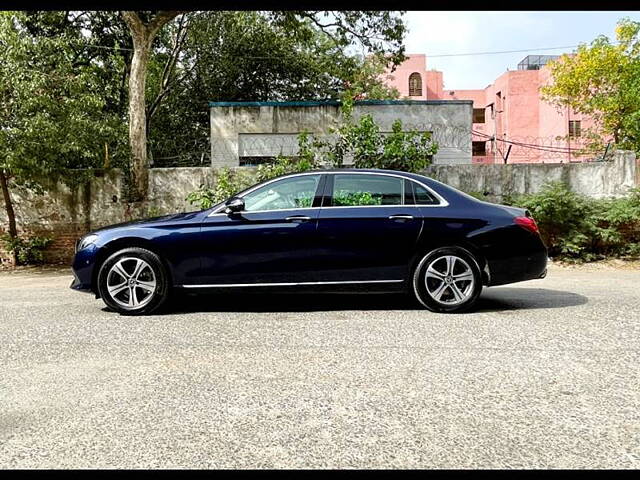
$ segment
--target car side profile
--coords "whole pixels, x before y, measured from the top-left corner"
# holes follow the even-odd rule
[[[545,277],[546,273],[547,251],[534,220],[527,210],[480,201],[454,188],[422,175],[397,171],[368,169],[335,169],[285,175],[256,185],[209,209],[130,222],[95,230],[78,240],[73,265],[74,280],[71,289],[93,293],[110,308],[122,314],[147,314],[161,308],[174,288],[196,292],[216,292],[234,289],[285,289],[290,291],[348,289],[375,291],[408,291],[424,307],[435,312],[457,312],[472,308],[484,287]]]

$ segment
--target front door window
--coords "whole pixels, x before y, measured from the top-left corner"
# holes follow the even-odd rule
[[[245,210],[248,212],[270,210],[284,210],[302,208],[308,208],[312,206],[321,175],[304,175],[293,178],[286,178],[278,181],[272,182],[249,193],[243,196],[245,204]]]

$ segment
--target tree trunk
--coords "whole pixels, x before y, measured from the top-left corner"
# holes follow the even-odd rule
[[[8,232],[10,237],[15,238],[17,237],[17,230],[15,214],[8,185],[8,175],[4,169],[0,169],[0,187],[2,191],[5,207],[8,219]],[[16,251],[11,252],[12,257],[11,259],[14,266],[17,264]]]
[[[145,90],[147,64],[149,59],[152,43],[161,27],[181,13],[177,11],[159,11],[146,25],[135,11],[122,12],[123,18],[127,24],[132,37],[134,50],[132,58],[129,79],[129,132],[132,161],[131,167],[133,194],[133,200],[139,201],[146,199],[148,188],[148,171]]]
[[[0,168],[0,186],[2,190],[3,197],[5,205],[5,209],[7,214],[9,226],[9,235],[14,238],[17,237],[17,231],[15,215],[11,198],[8,186],[8,176],[4,170]]]
[[[136,35],[132,33],[134,48],[129,79],[129,132],[132,161],[132,179],[134,200],[142,200],[146,198],[148,187],[148,170],[146,125],[145,96],[146,69],[149,56],[149,43],[145,35]]]

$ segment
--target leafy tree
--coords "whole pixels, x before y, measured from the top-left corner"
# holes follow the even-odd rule
[[[349,90],[349,96],[374,99],[398,98],[397,90],[387,88],[381,80],[385,67],[401,60],[401,43],[397,39],[404,35],[404,28],[395,28],[401,20],[389,12],[377,13],[371,23],[386,32],[379,31],[375,36],[390,39],[387,43],[371,40],[379,52],[366,57],[356,55],[348,42],[368,42],[368,36],[374,36],[373,30],[358,25],[359,36],[336,33],[336,27],[319,28],[306,12],[216,12],[191,13],[179,57],[161,103],[157,107],[150,132],[150,148],[156,164],[162,164],[163,157],[174,161],[180,157],[185,164],[197,161],[208,148],[209,120],[207,105],[209,101],[272,101],[337,99]],[[150,98],[158,94],[161,74],[165,71],[162,62],[153,68],[153,58],[150,63],[149,79],[152,89],[148,91]],[[177,21],[166,26],[172,38],[177,38]]]
[[[432,157],[438,150],[438,144],[432,140],[430,132],[404,131],[401,120],[397,119],[392,125],[392,131],[388,133],[383,133],[370,114],[364,115],[357,121],[353,118],[354,99],[350,98],[344,98],[341,109],[343,117],[341,125],[333,130],[334,138],[326,140],[318,140],[313,144],[317,149],[316,155],[324,156],[334,167],[342,167],[345,159],[352,158],[355,168],[377,168],[416,172],[423,170],[431,163]]]
[[[571,107],[577,112],[593,116],[598,125],[597,131],[591,132],[593,137],[601,142],[604,137],[613,137],[614,142],[623,148],[628,148],[640,153],[640,23],[626,18],[618,22],[616,33],[617,44],[613,43],[605,36],[600,36],[589,45],[580,45],[574,55],[564,55],[555,61],[548,64],[553,83],[540,89],[544,99],[559,106]]]
[[[43,185],[60,178],[71,184],[79,180],[73,169],[102,166],[109,145],[117,145],[122,131],[119,118],[104,113],[105,101],[101,94],[103,85],[97,72],[103,67],[94,61],[80,62],[78,54],[85,46],[77,35],[51,35],[48,26],[51,22],[43,22],[35,29],[30,14],[18,12],[0,12],[0,181],[8,223],[8,235],[14,239],[18,233],[10,190],[17,184],[40,191]]]

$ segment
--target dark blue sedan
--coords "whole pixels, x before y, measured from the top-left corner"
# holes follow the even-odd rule
[[[316,171],[287,175],[258,184],[207,210],[166,216],[111,226],[87,234],[78,241],[73,263],[74,281],[70,288],[94,293],[112,309],[123,314],[147,314],[163,306],[173,288],[192,291],[227,291],[231,289],[281,289],[296,290],[357,289],[371,291],[408,291],[427,309],[439,312],[458,312],[469,308],[475,303],[483,287],[541,278],[546,275],[547,251],[540,237],[536,223],[527,210],[483,202],[453,188],[422,175],[386,170],[341,169]]]

